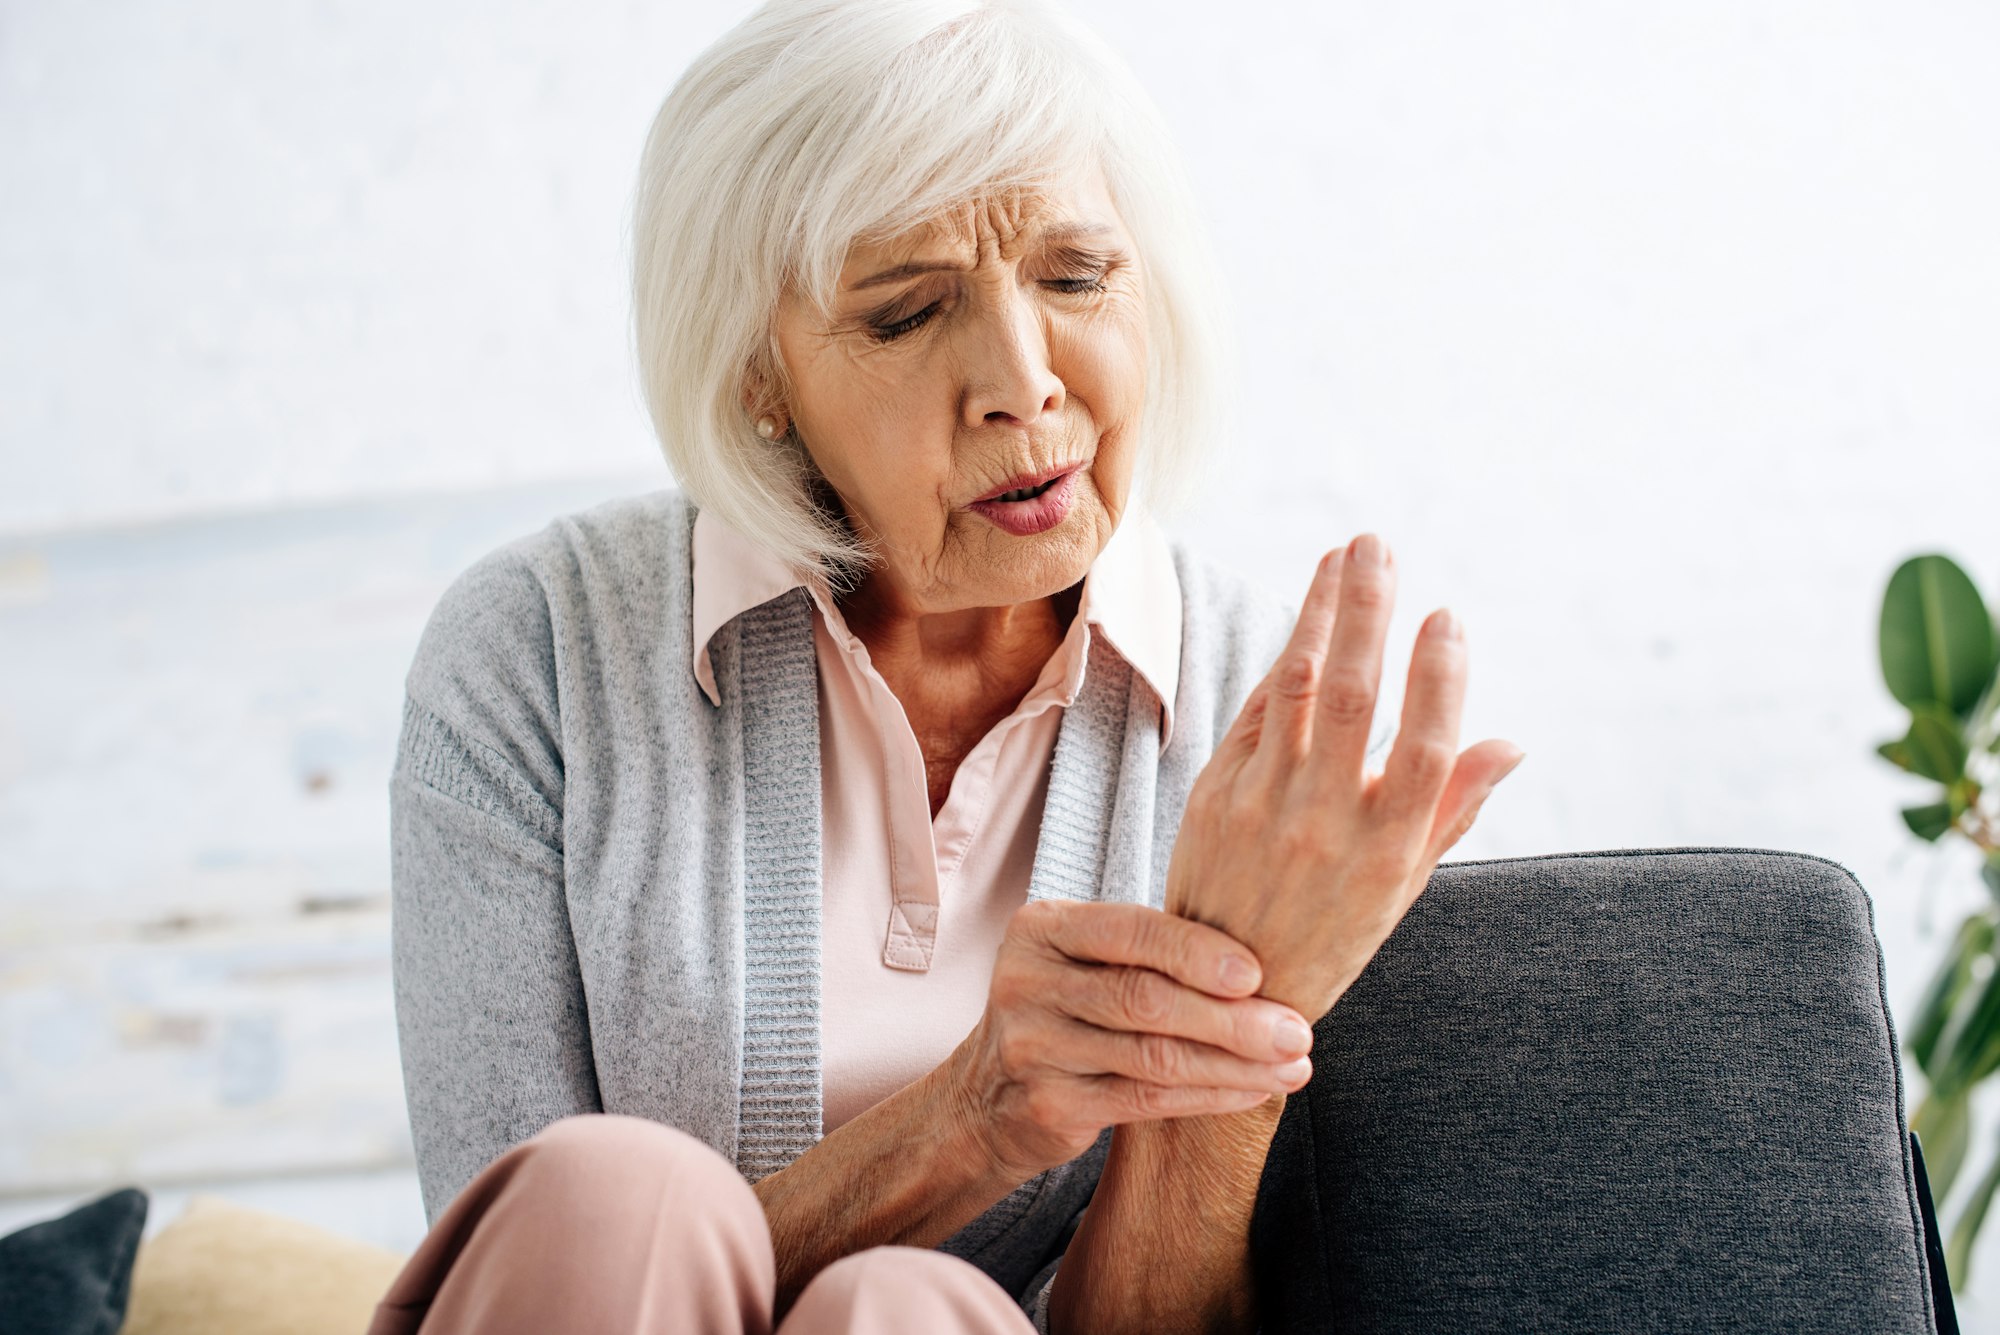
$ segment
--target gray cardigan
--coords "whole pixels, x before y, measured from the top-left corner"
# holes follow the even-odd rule
[[[691,672],[691,502],[662,490],[568,514],[480,559],[450,586],[431,615],[410,670],[391,794],[394,986],[406,1092],[426,1210],[430,1220],[490,1160],[564,1115],[605,1110],[652,1118],[700,1137],[754,1181],[790,1163],[819,1139],[820,808],[816,671],[809,599],[799,588],[739,615],[710,641],[721,706],[705,697]],[[1290,631],[1290,609],[1174,546],[1185,610],[1172,743],[1160,748],[1157,702],[1116,653],[1094,638],[1080,695],[1060,723],[1029,897],[1162,903],[1168,859],[1191,783]],[[1109,1131],[1085,1154],[1026,1182],[940,1246],[982,1267],[1042,1326],[1048,1284],[1100,1173]]]

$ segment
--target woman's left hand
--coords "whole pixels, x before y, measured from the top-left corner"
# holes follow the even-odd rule
[[[1370,776],[1363,769],[1395,584],[1387,547],[1370,533],[1322,559],[1287,647],[1249,699],[1193,787],[1171,860],[1166,889],[1166,910],[1219,928],[1255,952],[1264,969],[1263,996],[1286,1003],[1313,1020],[1325,1014],[1356,979],[1427,883],[1439,859],[1468,831],[1482,802],[1521,758],[1519,747],[1493,738],[1456,753],[1467,671],[1466,647],[1450,613],[1442,609],[1425,620],[1412,657],[1400,728],[1383,774]]]

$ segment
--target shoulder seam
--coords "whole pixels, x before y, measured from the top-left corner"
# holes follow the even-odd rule
[[[499,752],[468,735],[416,700],[406,696],[398,755],[397,772],[422,785],[515,827],[525,818],[529,835],[553,852],[562,853],[562,824],[560,815],[541,794],[520,778]],[[511,811],[495,800],[491,783],[498,780],[513,805]],[[481,757],[483,773],[475,773],[463,759],[469,755]]]

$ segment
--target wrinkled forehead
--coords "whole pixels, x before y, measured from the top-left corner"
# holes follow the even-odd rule
[[[879,257],[892,251],[919,249],[972,249],[979,246],[996,247],[1005,253],[1034,242],[1039,234],[1084,224],[1111,225],[1116,223],[1116,210],[1099,174],[1093,173],[1055,182],[1028,186],[997,188],[959,202],[895,233],[878,232],[858,237],[849,249],[850,262],[858,253]]]
[[[869,228],[850,241],[826,299],[829,304],[871,277],[906,266],[947,263],[970,268],[985,254],[1009,261],[1051,246],[1129,246],[1130,239],[1101,170],[1093,166],[1069,170],[1045,181],[993,185],[913,220],[901,218]]]

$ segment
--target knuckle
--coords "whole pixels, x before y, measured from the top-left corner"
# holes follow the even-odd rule
[[[1270,836],[1272,848],[1285,863],[1289,864],[1318,856],[1322,849],[1323,837],[1320,829],[1315,823],[1293,818],[1282,823]]]
[[[1012,920],[1015,927],[1033,936],[1044,935],[1058,923],[1063,908],[1058,902],[1046,899],[1034,899],[1023,904],[1015,913]]]
[[[1408,767],[1412,776],[1428,787],[1440,783],[1450,774],[1456,759],[1455,748],[1441,740],[1429,739],[1413,744],[1408,755]]]
[[[1187,1063],[1183,1047],[1175,1040],[1162,1034],[1150,1033],[1139,1036],[1136,1045],[1136,1077],[1156,1085],[1171,1085],[1181,1083],[1186,1073]]]
[[[1145,1118],[1157,1118],[1165,1115],[1172,1110],[1173,1094],[1171,1089],[1162,1085],[1135,1081],[1130,1087],[1129,1101],[1132,1111]]]
[[[1149,969],[1130,967],[1122,971],[1115,982],[1119,1010],[1125,1019],[1136,1024],[1150,1026],[1164,1022],[1171,1008],[1171,1000],[1165,980]]]
[[[1366,611],[1377,611],[1389,606],[1391,596],[1388,581],[1380,575],[1358,574],[1354,577],[1343,580],[1342,592],[1343,606]]]
[[[1018,1031],[1010,1029],[999,1036],[995,1045],[995,1051],[1004,1073],[1011,1077],[1029,1068],[1033,1058],[1031,1041]]]
[[[1375,684],[1370,678],[1351,670],[1343,670],[1329,675],[1320,693],[1322,707],[1331,719],[1342,724],[1364,722],[1372,716],[1375,704]]]
[[[1205,769],[1192,788],[1186,810],[1198,825],[1205,824],[1218,815],[1226,814],[1229,804],[1230,794],[1219,781],[1210,779],[1212,771]]]
[[[1270,795],[1256,787],[1247,786],[1228,795],[1222,813],[1230,829],[1240,835],[1255,831],[1266,823],[1273,805]]]
[[[1274,666],[1271,679],[1271,689],[1278,697],[1294,701],[1310,697],[1314,692],[1320,676],[1320,664],[1312,653],[1303,650],[1288,650],[1280,657]]]
[[[1030,1089],[1022,1103],[1023,1110],[1032,1124],[1042,1128],[1055,1128],[1063,1125],[1068,1116],[1067,1103],[1052,1090],[1039,1086]]]
[[[1258,688],[1254,690],[1247,698],[1238,715],[1238,723],[1247,729],[1254,729],[1260,725],[1268,707],[1269,689]]]
[[[1133,905],[1130,920],[1130,936],[1126,942],[1132,952],[1131,959],[1139,959],[1150,969],[1171,970],[1186,952],[1185,920],[1145,905]]]
[[[1157,972],[1151,983],[1157,994],[1162,1020],[1172,1013],[1178,977],[1210,976],[1215,963],[1204,958],[1211,948],[1208,930],[1186,919],[1160,913],[1152,916],[1151,925],[1155,934],[1152,958]]]

